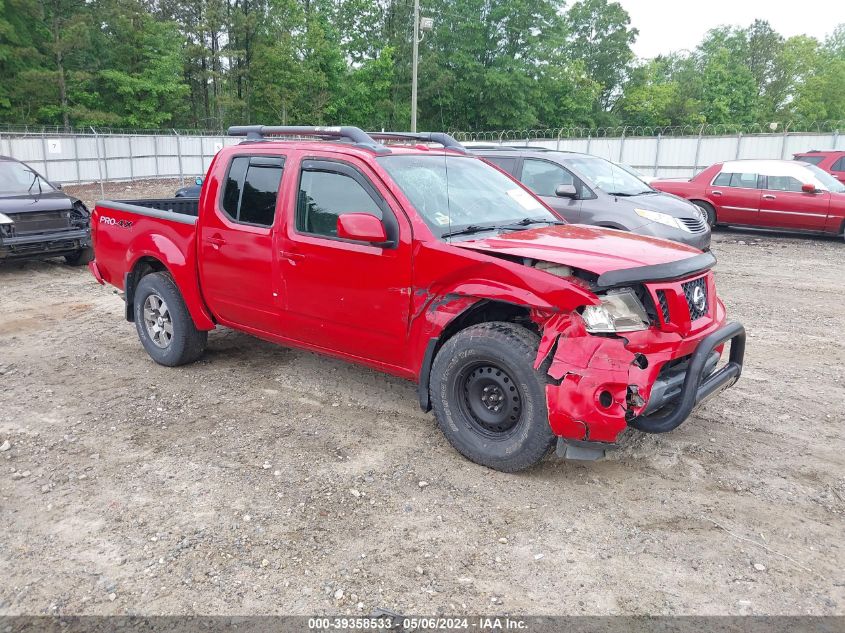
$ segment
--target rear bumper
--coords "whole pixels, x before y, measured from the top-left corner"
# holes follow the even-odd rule
[[[0,259],[41,257],[46,256],[54,256],[71,253],[91,246],[90,229],[75,229],[39,234],[0,238]]]

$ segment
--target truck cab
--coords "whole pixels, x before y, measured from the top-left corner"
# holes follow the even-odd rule
[[[200,357],[209,331],[222,325],[281,344],[309,349],[372,367],[417,382],[421,408],[432,410],[447,439],[468,459],[507,472],[534,466],[554,446],[562,457],[599,458],[629,426],[651,433],[675,429],[701,400],[734,383],[741,373],[745,330],[726,321],[725,309],[715,292],[713,255],[682,244],[605,229],[566,224],[519,182],[465,151],[458,142],[443,133],[366,133],[358,129],[244,126],[229,130],[245,142],[219,151],[208,170],[195,211],[162,201],[103,201],[93,214],[95,259],[90,268],[97,280],[123,289],[127,315],[147,352],[161,365],[176,366]],[[726,342],[731,341],[729,362],[716,366]]]

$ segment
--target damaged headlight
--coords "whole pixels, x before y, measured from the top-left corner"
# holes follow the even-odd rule
[[[687,232],[691,232],[689,228],[685,225],[677,218],[668,214],[644,209],[637,208],[633,211],[638,215],[646,219]]]
[[[637,331],[647,329],[649,325],[649,319],[642,304],[632,289],[626,288],[612,291],[597,297],[602,301],[599,305],[586,306],[581,315],[586,325],[587,331],[591,333],[611,333]]]

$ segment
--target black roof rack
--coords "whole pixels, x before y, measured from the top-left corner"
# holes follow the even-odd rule
[[[372,138],[377,139],[416,140],[416,141],[437,143],[448,149],[454,150],[462,153],[466,153],[465,147],[451,135],[441,132],[370,132],[369,134]]]
[[[247,125],[243,126],[231,126],[228,130],[228,136],[245,136],[247,141],[256,141],[265,140],[267,136],[311,136],[323,139],[333,139],[354,144],[381,154],[390,152],[389,148],[380,143],[376,139],[416,140],[441,144],[445,148],[465,153],[464,147],[455,139],[449,135],[441,132],[423,132],[419,133],[403,132],[374,132],[368,133],[357,127],[351,126],[324,127],[316,126],[278,126]]]

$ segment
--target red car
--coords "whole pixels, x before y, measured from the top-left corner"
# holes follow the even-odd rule
[[[706,214],[711,225],[721,224],[805,231],[842,235],[845,230],[845,185],[815,165],[790,160],[739,160],[715,164],[688,181],[654,180],[651,187],[686,198],[701,208]]]
[[[836,177],[840,182],[845,182],[845,150],[812,150],[808,152],[795,154],[793,159],[814,165]]]
[[[134,321],[142,344],[154,361],[169,367],[191,362],[203,355],[208,331],[223,325],[275,342],[332,355],[417,382],[421,408],[433,411],[441,429],[456,449],[476,463],[511,472],[537,464],[556,443],[560,456],[596,460],[628,426],[654,433],[676,429],[701,400],[734,383],[741,374],[745,335],[741,324],[729,323],[715,289],[712,254],[678,243],[606,229],[565,224],[516,180],[467,152],[446,134],[365,133],[357,128],[244,127],[229,130],[248,139],[215,155],[198,199],[99,202],[93,215],[95,260],[90,267],[96,279],[124,291],[127,320]],[[269,140],[268,135],[315,136],[320,140]],[[731,341],[730,361],[716,369],[727,341]]]

